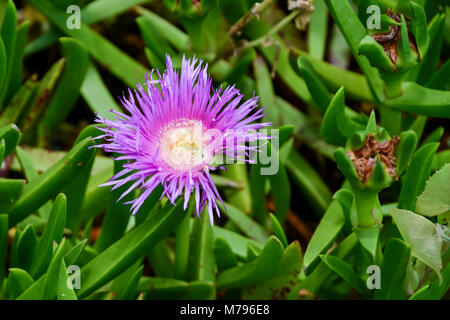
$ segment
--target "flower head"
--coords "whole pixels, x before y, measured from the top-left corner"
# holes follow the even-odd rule
[[[270,138],[255,131],[271,123],[251,123],[263,116],[262,109],[257,109],[257,96],[241,103],[243,96],[235,87],[219,88],[216,92],[212,87],[212,81],[201,61],[194,58],[188,60],[183,57],[181,69],[179,73],[173,68],[171,59],[167,55],[165,72],[161,75],[157,70],[158,80],[151,80],[152,76],[146,78],[145,88],[139,83],[133,93],[129,88],[129,95],[120,100],[130,115],[114,111],[114,121],[97,116],[96,122],[103,124],[99,129],[105,133],[100,138],[104,138],[106,143],[97,145],[106,151],[121,154],[114,160],[128,160],[123,169],[102,186],[111,186],[115,189],[129,182],[134,182],[121,196],[118,201],[137,188],[143,189],[139,197],[126,203],[132,204],[132,211],[134,215],[148,196],[161,184],[164,190],[161,197],[166,196],[172,204],[184,193],[184,208],[186,208],[192,193],[194,193],[197,215],[207,204],[211,223],[213,222],[213,209],[220,215],[216,200],[222,201],[209,171],[217,168],[210,163],[219,154],[249,162],[245,157],[249,151],[257,151],[257,147],[246,143]]]

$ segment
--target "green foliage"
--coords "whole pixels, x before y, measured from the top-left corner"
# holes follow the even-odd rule
[[[147,299],[340,299],[442,299],[448,292],[450,281],[449,233],[450,155],[446,120],[450,118],[448,5],[442,1],[314,0],[314,12],[287,12],[284,1],[224,0],[181,1],[115,0],[77,1],[24,0],[16,3],[11,0],[0,0],[0,299],[51,300],[106,299],[126,300]],[[174,205],[164,195],[164,185],[155,189],[134,217],[122,202],[136,199],[143,191],[133,190],[117,201],[134,183],[128,183],[112,191],[99,185],[121,171],[127,160],[113,161],[93,146],[101,141],[102,130],[92,124],[95,114],[113,121],[115,115],[107,111],[124,112],[118,97],[126,85],[133,88],[155,67],[163,74],[167,54],[179,70],[183,56],[197,57],[208,63],[214,88],[236,84],[245,100],[256,94],[265,114],[263,121],[270,121],[279,134],[267,143],[267,152],[279,162],[275,174],[263,174],[270,164],[233,164],[210,175],[224,200],[219,206],[222,215],[211,223],[206,207],[198,218],[194,213],[195,200],[184,209],[182,196]],[[361,178],[361,163],[354,157],[367,143],[370,134],[385,151],[393,144],[391,152],[373,151],[367,156],[367,181]],[[366,30],[367,5],[380,5],[382,30]],[[66,6],[75,3],[81,6],[81,29],[68,28]],[[381,288],[372,290],[368,286],[370,265],[380,266]],[[393,27],[397,34],[389,49],[373,35],[387,35]],[[72,266],[80,267],[81,287],[67,285],[78,275],[68,273]],[[309,20],[305,32],[298,32],[299,23]],[[398,21],[386,13],[388,6],[399,16]],[[34,7],[24,14],[24,6]]]
[[[442,214],[448,212],[450,209],[450,200],[448,196],[450,192],[450,164],[446,164],[430,178],[427,180],[425,188],[422,194],[417,198],[416,207],[416,211],[421,214],[427,216],[433,216]]]

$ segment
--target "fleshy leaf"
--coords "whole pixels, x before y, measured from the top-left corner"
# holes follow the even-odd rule
[[[376,290],[375,291],[374,298],[377,300],[405,299],[406,295],[406,285],[407,269],[411,253],[411,249],[401,240],[397,238],[391,238],[388,242],[385,249],[382,264],[380,268],[381,274],[381,288]]]
[[[438,171],[430,178],[427,180],[425,188],[422,194],[417,198],[416,207],[416,211],[421,214],[427,216],[434,216],[442,214],[450,210],[450,163],[447,163]]]
[[[416,257],[434,270],[440,279],[442,280],[440,269],[442,269],[442,261],[440,252],[442,244],[442,240],[436,229],[436,227],[432,222],[425,218],[408,210],[393,208],[389,210],[403,238],[410,247],[412,255]]]
[[[273,276],[266,281],[258,285],[253,286],[246,290],[242,297],[245,299],[251,299],[255,300],[260,299],[284,299],[288,295],[295,285],[298,280],[298,276],[301,272],[302,258],[302,254],[300,245],[296,240],[286,248],[280,262],[277,270]]]
[[[276,271],[283,253],[283,247],[280,241],[275,237],[271,237],[267,243],[259,257],[253,261],[224,271],[217,276],[217,289],[223,289],[236,288],[249,286],[261,283],[271,277]]]

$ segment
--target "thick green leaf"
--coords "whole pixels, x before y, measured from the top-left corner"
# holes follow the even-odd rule
[[[9,102],[22,85],[22,70],[24,49],[27,38],[28,29],[29,25],[28,21],[26,21],[16,28],[16,33],[14,43],[14,47],[11,53],[11,57],[9,69],[10,74],[9,81],[7,88],[7,91],[5,95],[5,102]]]
[[[417,44],[418,50],[420,54],[420,57],[424,57],[427,50],[428,49],[429,39],[426,26],[427,26],[427,20],[426,15],[422,7],[418,4],[414,2],[409,2],[413,13],[413,17],[409,26]]]
[[[282,119],[284,124],[289,124],[294,126],[294,136],[301,141],[303,141],[311,148],[321,155],[331,158],[334,148],[321,139],[318,124],[313,122],[312,120],[291,104],[278,96],[276,96],[277,105],[280,109]],[[294,142],[286,142],[280,149],[280,159],[286,166],[286,161],[293,148],[288,145]]]
[[[348,69],[351,61],[351,54],[350,49],[343,35],[338,26],[334,24],[331,30],[329,49],[329,60],[333,62],[333,66],[334,65],[343,69]],[[367,91],[371,97],[372,95],[367,85],[366,84]],[[364,83],[368,83],[365,80]]]
[[[110,19],[128,10],[132,7],[150,1],[148,0],[133,0],[124,2],[120,0],[104,0],[100,1],[91,2],[82,8],[80,16],[83,23],[92,24],[103,20]],[[24,51],[27,56],[43,50],[53,44],[57,42],[61,35],[59,31],[54,28],[50,28],[50,30],[28,44]],[[77,3],[67,1],[63,4],[57,6],[65,10],[68,6]],[[76,5],[81,5],[80,0]]]
[[[344,88],[342,86],[331,101],[327,109],[323,118],[320,130],[321,131],[321,135],[326,142],[338,146],[344,146],[347,140],[355,131],[365,129],[362,125],[355,122],[351,119],[346,112]]]
[[[233,165],[228,167],[226,171],[222,172],[222,175],[234,181],[238,184],[242,186],[242,188],[233,190],[228,189],[223,191],[227,198],[228,202],[238,208],[245,213],[249,213],[251,210],[251,202],[250,189],[248,179],[247,166],[242,163],[237,163]]]
[[[267,175],[270,182],[272,194],[274,200],[275,206],[275,213],[277,217],[280,221],[284,222],[287,216],[290,207],[291,199],[291,188],[290,183],[286,169],[285,164],[280,160],[278,164],[278,169],[276,173]],[[280,158],[277,148],[272,147],[272,144],[268,143],[268,149],[270,148],[271,157],[275,157]]]
[[[418,195],[422,192],[429,177],[432,163],[434,155],[440,143],[430,143],[423,146],[415,152],[412,158],[404,180],[403,181],[402,188],[398,200],[398,208],[404,209],[413,210]]]
[[[307,88],[304,80],[292,68],[289,61],[289,49],[281,38],[277,36],[273,36],[273,39],[277,42],[277,46],[259,46],[259,50],[264,56],[271,66],[276,62],[276,72],[285,84],[301,99],[307,103],[312,103],[312,100]],[[273,25],[264,23],[263,18],[257,23],[249,23],[244,30],[246,35],[252,39],[256,39],[268,33],[273,27]]]
[[[322,285],[329,279],[333,272],[323,261],[320,261],[318,265],[310,275],[305,277],[301,273],[300,277],[302,281],[298,284],[288,297],[288,299],[297,299],[301,298],[302,291],[300,290],[305,289],[311,292],[317,292]],[[354,232],[349,235],[333,250],[329,254],[337,257],[341,259],[345,259],[358,243],[358,239]]]
[[[402,95],[396,98],[387,100],[386,105],[393,109],[434,117],[446,118],[450,118],[450,92],[427,88],[413,82],[406,82],[408,81],[402,83]]]
[[[310,63],[308,58],[304,54],[298,58],[298,63],[299,71],[303,78],[309,90],[314,101],[321,111],[325,112],[331,100],[330,94],[326,87],[324,86],[322,82],[318,77],[314,69]]]
[[[33,159],[33,166],[38,173],[42,173],[47,170],[56,163],[68,153],[64,151],[53,151],[41,148],[32,148],[24,145],[20,146],[20,147],[28,159]],[[18,161],[18,157],[14,157],[10,168],[14,171],[19,171],[19,172],[23,170],[21,166],[20,161]],[[99,157],[98,162],[102,162],[104,157]]]
[[[375,258],[377,253],[379,234],[380,236],[380,230],[379,226],[375,225],[375,226],[367,228],[363,228],[357,227],[353,228],[353,230],[358,237],[359,240],[363,247],[368,250],[374,260]]]
[[[191,205],[184,219],[175,230],[175,249],[174,272],[176,278],[186,280],[188,271],[189,259],[190,241],[191,219],[191,213],[193,209],[193,205]]]
[[[37,241],[37,236],[33,227],[30,223],[22,232],[17,243],[16,251],[17,257],[14,259],[17,259],[17,265],[13,266],[29,271],[32,262],[33,254]]]
[[[434,170],[432,171],[441,169],[446,163],[450,163],[450,149],[448,149],[436,153],[434,159],[433,158],[432,168],[430,169]]]
[[[8,298],[11,300],[15,299],[23,292],[34,283],[33,278],[24,270],[17,268],[10,268],[8,278],[8,290],[9,294]]]
[[[256,248],[249,243],[247,250],[247,253],[246,262],[251,262],[257,259],[258,256],[258,252],[257,248]]]
[[[368,291],[365,284],[354,270],[352,266],[348,263],[341,259],[331,255],[320,255],[320,257],[325,264],[332,270],[335,272],[351,286],[358,291],[361,295],[368,295]]]
[[[439,15],[435,15],[429,24],[427,32],[429,36],[428,49],[426,53],[423,57],[418,69],[417,79],[417,83],[423,85],[435,74],[440,58],[442,46],[443,40],[442,42],[443,37],[446,32],[444,31],[445,25],[445,17],[444,13]]]
[[[61,11],[46,0],[31,0],[28,2],[46,16],[58,29],[77,40],[83,43],[87,48],[90,54],[115,75],[129,86],[135,86],[136,83],[144,79],[145,74],[150,72],[146,68],[124,53],[116,47],[110,42],[94,31],[88,25],[82,25],[80,29],[70,29],[66,27],[66,22],[67,16],[65,12]]]
[[[397,299],[395,300],[405,299],[406,295],[406,283],[407,269],[410,258],[410,248],[402,241],[396,238],[392,238],[387,244],[384,253],[382,264],[380,268],[381,274],[381,288],[375,290],[374,298],[377,299],[388,300]]]
[[[375,100],[375,101],[380,102],[385,99],[383,87],[383,83],[376,68],[372,67],[366,57],[358,55],[358,47],[360,42],[366,35],[366,30],[363,24],[359,20],[348,0],[324,0],[334,20],[339,27],[349,46],[355,58],[365,75]]]
[[[220,237],[217,237],[214,244],[215,258],[217,266],[219,272],[231,268],[236,267],[238,263],[237,259],[230,246],[226,240]]]
[[[387,72],[394,72],[395,68],[394,65],[385,52],[383,47],[370,35],[366,35],[361,41],[358,47],[358,52],[363,55],[367,57],[371,65],[377,68]]]
[[[415,66],[418,62],[418,55],[415,51],[411,49],[409,42],[409,36],[407,24],[404,16],[402,14],[401,19],[401,24],[400,29],[401,37],[397,45],[398,53],[398,57],[396,65],[399,72],[406,71]],[[389,90],[389,88],[386,89]]]
[[[447,60],[440,68],[432,77],[426,84],[427,87],[432,89],[443,90],[449,90],[450,88],[450,84],[447,80],[450,76],[450,60]]]
[[[269,214],[271,219],[273,232],[276,237],[281,241],[285,249],[286,248],[288,247],[288,242],[282,226],[276,217],[276,216],[271,213]]]
[[[262,252],[256,260],[224,271],[219,274],[217,278],[217,289],[226,289],[251,286],[263,282],[273,275],[276,271],[283,253],[283,247],[280,241],[275,237],[270,237]]]
[[[236,224],[238,228],[250,238],[259,242],[264,243],[268,240],[268,234],[259,224],[254,221],[247,215],[229,203],[225,203],[225,209],[220,204],[219,206],[228,218]]]
[[[146,294],[148,299],[158,298],[161,299],[172,299],[177,296],[181,296],[185,294],[188,290],[189,283],[181,280],[169,279],[163,278],[147,277],[143,277],[140,281],[138,287],[138,291],[144,291]]]
[[[90,63],[87,70],[83,83],[81,87],[81,93],[83,97],[93,112],[98,114],[104,118],[111,120],[113,119],[114,114],[108,111],[113,110],[117,112],[122,112],[119,106],[111,95],[104,83],[98,71],[94,65]]]
[[[56,198],[51,212],[49,218],[47,226],[43,234],[39,240],[33,252],[33,256],[30,274],[36,279],[44,273],[50,262],[53,251],[53,242],[59,243],[63,236],[64,227],[66,222],[67,203],[67,199],[65,195],[61,193]]]
[[[11,75],[14,57],[14,49],[16,38],[17,15],[16,8],[13,1],[9,0],[5,10],[3,21],[0,32],[0,38],[2,38],[3,46],[0,44],[0,53],[1,51],[0,56],[6,57],[6,65],[0,66],[0,110],[5,103],[5,99],[7,91],[7,87],[9,86],[10,82]],[[0,64],[4,64],[1,61]],[[4,46],[4,49],[1,48]]]
[[[4,139],[1,139],[0,142],[0,167],[2,163],[4,158],[5,148],[5,143]]]
[[[316,0],[314,3],[314,10],[311,16],[311,21],[308,27],[308,52],[314,57],[321,60],[324,58],[325,49],[327,40],[328,20],[328,11],[326,6],[323,0]]]
[[[60,38],[61,49],[62,53],[66,60],[62,74],[57,86],[47,107],[41,123],[40,124],[41,130],[46,132],[54,130],[60,123],[64,121],[74,105],[79,94],[80,89],[86,74],[89,61],[86,47],[81,43],[76,40],[69,38]]]
[[[89,159],[87,160],[78,174],[69,184],[65,186],[62,192],[68,197],[67,208],[67,222],[66,226],[75,233],[79,231],[81,211],[85,198],[86,191],[89,179],[90,179],[91,173],[95,158],[96,152],[95,150]],[[84,128],[80,133],[74,143],[74,146],[86,138],[94,138],[103,133],[96,126],[92,125]]]
[[[8,246],[8,215],[4,214],[0,214],[0,288],[4,287],[3,286],[3,281],[5,277],[6,267],[6,263],[7,263],[6,259]]]
[[[82,298],[88,295],[112,279],[126,269],[138,259],[146,254],[149,248],[155,245],[173,231],[178,224],[182,221],[184,217],[183,208],[179,200],[177,205],[173,206],[169,204],[162,210],[154,215],[149,216],[147,220],[130,232],[126,234],[119,240],[102,252],[81,269],[81,276],[83,280],[83,285],[81,289],[78,293],[78,297]]]
[[[65,238],[63,238],[61,242],[57,247],[48,267],[47,271],[44,276],[44,280],[42,296],[42,300],[51,300],[55,298],[57,293],[57,289],[60,285],[59,283],[61,267],[64,261],[63,257],[65,248]]]
[[[37,140],[36,130],[44,114],[45,109],[48,104],[60,77],[66,61],[63,57],[53,64],[40,81],[35,93],[27,106],[27,109],[23,111],[18,121],[19,126],[22,130],[26,139],[25,139],[27,143],[35,143]]]
[[[74,298],[67,285],[67,279],[64,285],[66,287],[62,287],[62,278],[67,277],[67,271],[65,268],[65,264],[70,265],[71,259],[76,259],[76,252],[80,246],[76,246],[67,252],[63,261],[62,256],[64,251],[63,242],[60,245],[57,249],[61,249],[62,250],[57,250],[58,256],[54,255],[51,262],[52,264],[52,275],[44,274],[25,290],[17,299],[20,300],[41,300],[43,295],[44,289],[47,289],[47,294],[56,297],[56,293],[64,293],[66,298]],[[64,296],[60,295],[57,297],[62,300]],[[59,264],[60,270],[56,269]],[[65,275],[61,274],[64,270]],[[56,283],[52,283],[53,280]]]
[[[174,278],[173,252],[172,248],[170,248],[166,240],[163,240],[156,245],[149,249],[148,260],[152,269],[154,273],[157,277]]]
[[[214,250],[214,233],[210,220],[211,216],[207,215],[208,211],[206,206],[201,214],[199,219],[194,220],[191,236],[191,241],[189,249],[190,250],[189,257],[189,279],[192,281],[201,280],[210,281],[214,281],[215,278],[216,268]]]
[[[35,39],[30,41],[26,46],[24,51],[24,55],[27,56],[31,55],[43,50],[56,43],[61,35],[61,33],[53,27],[51,27],[48,31],[44,33]]]
[[[94,246],[98,251],[102,251],[119,239],[120,239],[125,232],[131,215],[130,209],[128,205],[124,205],[123,202],[129,201],[133,200],[134,194],[132,191],[119,202],[118,201],[122,194],[132,187],[134,182],[129,182],[124,185],[110,192],[109,199],[109,204],[104,218],[100,235]],[[114,161],[114,173],[116,174],[122,170],[125,163],[125,161]],[[142,214],[142,212],[138,212],[137,214]]]
[[[137,7],[136,10],[137,12],[147,18],[151,23],[153,28],[157,30],[161,34],[176,48],[181,51],[186,50],[186,48],[190,48],[191,46],[189,37],[185,33],[175,26],[163,18],[152,12],[142,7]]]
[[[38,172],[35,169],[30,159],[22,148],[18,147],[17,146],[16,150],[16,156],[20,163],[23,172],[29,184],[33,180],[38,178],[39,176]],[[52,205],[51,201],[49,201],[39,208],[39,212],[40,216],[47,220],[49,215],[51,211]]]
[[[411,248],[412,255],[416,257],[435,271],[439,278],[442,280],[440,271],[442,268],[442,261],[441,254],[442,240],[438,232],[437,232],[435,224],[430,221],[426,218],[407,210],[393,208],[388,211],[392,216],[404,240]]]
[[[322,218],[311,239],[306,250],[304,258],[304,269],[306,275],[310,274],[314,269],[319,261],[319,255],[321,254],[330,247],[343,228],[345,223],[345,217],[342,208],[337,200],[333,200]]]
[[[84,239],[75,245],[65,254],[64,258],[66,265],[70,266],[71,265],[76,263],[78,258],[87,245],[88,239]]]
[[[144,267],[145,266],[140,266],[142,267],[138,268],[131,278],[129,282],[121,293],[121,294],[117,296],[117,299],[124,300],[134,300],[138,294],[137,287],[139,283],[140,278],[141,278]]]
[[[79,219],[80,226],[88,222],[89,220],[94,218],[106,210],[108,206],[108,202],[103,200],[111,197],[109,188],[107,186],[103,187],[97,187],[101,184],[107,181],[111,177],[113,176],[113,168],[108,168],[108,167],[103,170],[95,173],[93,171],[90,177]],[[94,167],[99,158],[99,156],[95,156]],[[146,203],[144,201],[144,206]]]
[[[342,207],[343,213],[345,217],[345,227],[350,229],[352,226],[351,219],[352,221],[352,213],[355,212],[354,209],[354,205],[355,195],[353,191],[349,189],[341,188],[333,195],[333,199],[338,201]]]
[[[18,127],[14,124],[10,124],[8,125],[0,128],[0,141],[5,139],[5,149],[3,157],[6,158],[10,153],[14,151],[15,148],[18,144],[21,138],[21,132]]]
[[[0,89],[2,89],[3,85],[4,82],[6,77],[8,64],[7,57],[4,44],[2,39],[0,36]]]
[[[295,241],[289,245],[284,252],[275,274],[266,281],[260,284],[252,286],[245,291],[243,295],[243,299],[251,299],[255,300],[262,299],[285,299],[288,294],[289,294],[296,284],[298,280],[298,276],[301,272],[302,260],[302,253],[300,245],[297,241]]]
[[[15,179],[10,179],[0,178],[0,212],[6,212],[9,208],[13,206],[14,202],[22,195],[25,183],[25,180]]]
[[[234,254],[238,257],[242,259],[246,258],[248,244],[251,243],[255,247],[259,249],[263,248],[262,244],[256,241],[247,238],[235,232],[216,226],[213,227],[214,235],[216,239],[220,237],[227,241],[232,249]]]
[[[131,9],[133,7],[150,1],[148,0],[131,0],[127,1],[117,0],[102,0],[98,1],[91,2],[84,7],[81,12],[81,17],[82,21],[88,24],[92,24],[108,18],[111,18],[122,13]]]
[[[264,116],[265,121],[272,122],[274,125],[279,124],[279,111],[275,107],[275,95],[271,78],[270,73],[264,61],[260,56],[253,61],[253,68],[255,73],[256,83],[256,91],[259,97],[261,105],[265,108],[266,115]]]
[[[119,296],[123,293],[125,289],[130,282],[130,280],[136,272],[143,264],[144,258],[139,258],[138,260],[118,276],[115,278],[108,284],[98,291],[99,295],[103,291],[109,290],[108,299],[112,299],[117,300]],[[91,297],[95,297],[95,292]]]
[[[150,300],[161,299],[208,299],[212,297],[214,288],[214,284],[210,282],[202,281],[187,282],[179,280],[162,278],[148,277],[142,277],[138,286],[138,291],[142,291],[145,292],[145,298]]]
[[[415,132],[417,136],[417,140],[420,140],[422,136],[423,132],[424,129],[426,124],[427,118],[428,117],[424,116],[418,115],[420,116],[417,116],[413,123],[410,125],[409,129]]]
[[[250,166],[250,174],[249,179],[251,198],[251,202],[252,212],[254,216],[260,224],[264,224],[266,217],[267,211],[265,201],[265,196],[266,176],[261,174],[261,164],[258,162]]]
[[[416,148],[418,140],[416,133],[412,130],[408,130],[401,133],[400,138],[400,142],[398,146],[396,151],[397,159],[397,175],[399,176],[402,174],[410,160],[412,155]]]
[[[29,182],[39,177],[38,173],[35,169],[32,162],[25,152],[22,148],[18,146],[15,151],[16,151],[16,155],[18,160],[19,160],[22,171],[26,178],[28,182]]]
[[[35,211],[54,196],[78,174],[83,169],[83,165],[91,157],[95,150],[88,148],[94,144],[89,138],[86,138],[69,151],[66,155],[38,178],[32,181],[25,186],[23,194],[8,211],[10,218],[10,225],[14,225]]]
[[[438,127],[430,133],[422,143],[424,145],[428,143],[435,142],[439,142],[442,137],[444,133],[444,127],[440,126],[441,127]]]
[[[56,292],[56,296],[58,300],[77,300],[77,297],[74,291],[74,289],[69,287],[68,285],[69,279],[66,266],[64,259],[61,259],[59,273],[57,281]]]
[[[319,216],[326,210],[330,203],[332,195],[328,187],[310,164],[296,151],[292,150],[285,164],[293,180],[305,196],[305,200],[311,204]]]
[[[163,35],[158,32],[155,29],[152,24],[152,21],[144,16],[145,17],[139,17],[136,21],[140,29],[147,48],[146,49],[146,54],[151,66],[156,69],[160,70],[164,70],[166,53],[171,56],[174,56],[174,52],[170,46],[164,38]]]
[[[42,294],[44,287],[45,280],[45,276],[46,275],[42,276],[26,289],[23,293],[18,296],[16,300],[42,300]]]
[[[8,2],[8,0],[0,0],[0,27],[3,23],[4,17]]]

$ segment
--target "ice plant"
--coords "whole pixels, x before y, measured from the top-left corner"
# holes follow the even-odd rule
[[[146,78],[146,89],[139,83],[133,93],[129,88],[129,96],[120,100],[130,115],[114,111],[114,121],[98,116],[96,122],[103,124],[100,128],[105,134],[101,136],[107,143],[96,145],[106,151],[121,154],[114,160],[128,160],[123,169],[102,186],[111,186],[115,189],[129,182],[134,182],[121,196],[118,201],[138,187],[143,190],[139,197],[125,204],[132,204],[132,213],[136,214],[142,204],[158,185],[162,184],[164,189],[161,197],[166,196],[172,204],[184,191],[184,209],[188,204],[192,192],[195,196],[196,211],[198,216],[207,203],[210,220],[213,224],[213,209],[220,215],[216,200],[221,198],[209,172],[217,168],[211,165],[214,156],[220,154],[246,161],[252,161],[245,158],[249,151],[255,151],[258,147],[246,145],[245,142],[254,142],[269,138],[255,131],[271,123],[251,123],[263,116],[262,109],[257,109],[258,96],[241,103],[243,96],[234,86],[222,87],[215,91],[212,86],[212,81],[207,72],[207,67],[195,58],[187,60],[183,57],[181,69],[179,74],[174,68],[168,55],[166,61],[166,71],[161,75],[157,70],[158,80],[151,80],[152,76]]]

